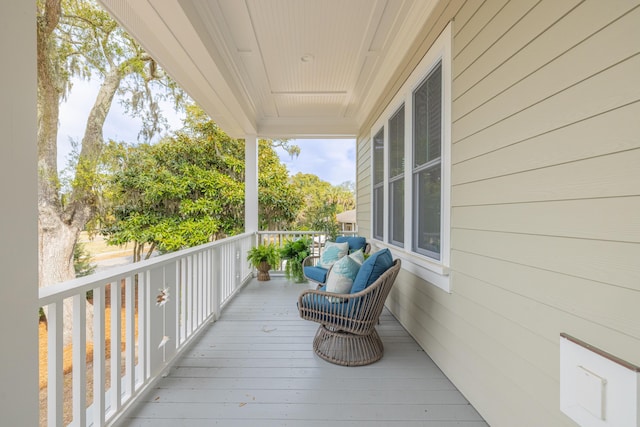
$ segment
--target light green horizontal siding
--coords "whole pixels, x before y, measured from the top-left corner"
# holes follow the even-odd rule
[[[636,0],[588,1],[566,0],[470,0],[464,2],[440,1],[428,30],[397,75],[399,82],[394,82],[360,132],[369,135],[371,126],[415,64],[450,19],[454,19],[453,67],[451,293],[447,293],[402,270],[387,302],[388,307],[492,426],[575,426],[559,409],[559,333],[565,332],[640,366],[640,192],[640,3]],[[358,139],[358,212],[370,218],[370,144],[367,136]]]
[[[371,140],[369,136],[357,138],[357,150],[356,163],[357,171],[356,178],[357,214],[358,234],[367,237],[371,237],[371,156],[370,152],[371,148]]]

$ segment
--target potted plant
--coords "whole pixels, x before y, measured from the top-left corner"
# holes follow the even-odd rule
[[[293,280],[297,282],[304,282],[305,280],[303,270],[302,262],[310,253],[310,248],[312,242],[310,238],[301,238],[296,240],[286,240],[284,244],[280,249],[280,257],[286,261],[285,270],[285,277],[290,280]]]
[[[277,246],[271,242],[267,244],[261,244],[250,249],[247,255],[247,259],[258,272],[257,279],[260,281],[266,281],[270,280],[269,270],[280,262],[280,258]]]

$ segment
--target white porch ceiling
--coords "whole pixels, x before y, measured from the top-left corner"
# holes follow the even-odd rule
[[[436,0],[100,0],[104,6],[146,49],[214,120],[229,134],[236,137],[253,134],[263,137],[354,137],[394,71],[401,64],[408,49],[431,13]]]

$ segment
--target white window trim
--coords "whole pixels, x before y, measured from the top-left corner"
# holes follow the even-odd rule
[[[388,202],[384,205],[388,210],[385,219],[387,226],[387,233],[384,234],[388,243],[398,248],[406,248],[406,228],[405,226],[403,239],[405,240],[400,244],[392,242],[391,235],[392,234],[391,227],[391,221],[392,214],[389,208],[391,204],[391,195],[389,189],[391,183],[390,178],[389,165],[390,151],[391,147],[389,135],[389,124],[392,118],[404,107],[404,133],[405,135],[404,140],[405,160],[406,158],[406,144],[407,138],[406,134],[407,126],[406,114],[407,110],[406,105],[403,100],[389,117],[386,126],[387,130],[385,142],[385,148],[386,156],[385,158],[387,175],[386,173],[384,183],[387,187],[386,191],[388,194]],[[406,195],[407,193],[405,188],[403,200],[405,204],[403,211],[406,216]],[[403,180],[405,185],[406,186],[406,161],[405,163]]]
[[[386,141],[388,136],[388,131],[386,127],[378,126],[375,131],[372,132],[371,137],[371,223],[371,235],[374,236],[376,231],[376,223],[374,218],[376,213],[376,207],[374,204],[374,195],[376,190],[375,175],[376,174],[374,157],[375,153],[375,137],[381,130],[383,133],[383,141]],[[388,195],[384,188],[386,184],[385,178],[387,175],[387,167],[384,163],[384,159],[388,157],[387,151],[388,149],[385,143],[383,144],[383,180],[381,184],[383,188],[383,217],[378,221],[382,221],[383,231],[383,237],[388,235],[386,220],[388,213],[387,209],[388,203]],[[379,241],[375,236],[374,240]]]
[[[451,230],[451,156],[452,52],[452,21],[443,31],[371,128],[371,169],[373,173],[373,137],[384,127],[384,209],[383,213],[384,241],[372,239],[373,246],[377,248],[389,248],[395,258],[402,259],[404,269],[447,292],[451,292],[450,272]],[[413,187],[412,167],[413,145],[413,94],[439,60],[442,62],[442,141],[441,222],[441,257],[439,261],[412,251],[413,243],[413,207],[412,203]],[[388,121],[398,110],[403,103],[405,108],[405,225],[405,237],[404,248],[391,244],[389,238],[388,220],[390,216],[388,201],[389,197],[389,181],[388,158],[389,154],[388,133]],[[371,209],[371,224],[373,224],[374,209]],[[373,192],[370,200],[373,208]],[[373,190],[373,174],[372,172],[371,185]]]

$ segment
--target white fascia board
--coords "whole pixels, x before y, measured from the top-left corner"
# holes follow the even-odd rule
[[[265,138],[279,139],[280,138],[319,138],[324,139],[355,138],[358,128],[355,120],[343,118],[315,118],[310,120],[309,118],[284,118],[270,119],[266,118],[258,123],[258,135]]]

